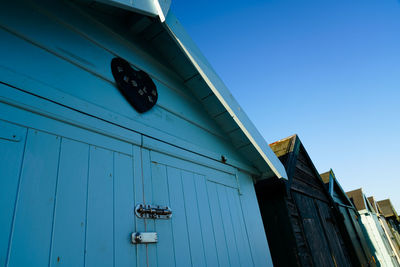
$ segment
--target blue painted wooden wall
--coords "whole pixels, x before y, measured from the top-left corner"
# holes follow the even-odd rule
[[[74,6],[53,1],[20,1],[10,3],[2,10],[0,38],[7,41],[1,43],[7,53],[2,54],[2,68],[0,75],[2,81],[62,104],[122,126],[171,143],[207,154],[225,155],[233,163],[251,165],[233,149],[227,136],[207,114],[188,88],[183,84],[183,80],[167,65],[149,51],[125,39],[130,37],[118,35]],[[139,114],[133,109],[116,88],[110,68],[111,59],[116,56],[123,57],[151,75],[159,91],[159,100],[155,108],[144,114]]]
[[[0,164],[0,266],[219,266],[266,266],[272,264],[251,177],[258,174],[249,162],[236,152],[229,140],[175,73],[156,57],[128,40],[126,36],[118,35],[72,3],[59,1],[10,1],[0,9]],[[140,115],[129,105],[116,88],[110,71],[110,60],[118,54],[151,74],[159,91],[159,104],[147,113]],[[134,217],[134,206],[139,203],[170,205],[173,211],[172,220],[145,220]],[[159,236],[158,244],[136,245],[130,244],[130,234],[137,231],[156,231]],[[230,165],[223,164],[211,158],[222,154],[232,161]]]
[[[2,118],[0,126],[2,134],[0,141],[1,177],[1,206],[3,211],[1,215],[1,262],[13,266],[38,266],[62,264],[66,266],[121,266],[125,264],[143,266],[148,256],[150,266],[234,266],[261,266],[267,264],[268,251],[251,180],[248,175],[223,166],[208,167],[126,143],[110,140],[110,144],[116,142],[114,149],[80,140],[79,132],[76,136],[72,125],[57,125],[59,130],[68,136],[62,136],[35,129],[36,123],[15,119],[18,124],[28,124],[27,128],[8,123]],[[171,220],[144,220],[135,218],[133,211],[135,204],[143,202],[171,206],[174,212]],[[159,243],[155,245],[130,245],[129,234],[136,231],[156,231],[159,235]],[[2,104],[2,111],[8,108],[8,115],[17,111]],[[29,118],[27,111],[19,111]],[[235,180],[238,173],[239,183]],[[47,125],[53,126],[50,120]],[[92,139],[97,140],[94,133]]]

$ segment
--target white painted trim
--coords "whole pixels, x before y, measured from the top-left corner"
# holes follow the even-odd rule
[[[162,9],[158,0],[154,0],[153,3],[154,1],[154,5],[158,13],[158,15],[160,19],[161,22],[164,22],[165,21],[165,17],[163,13]]]

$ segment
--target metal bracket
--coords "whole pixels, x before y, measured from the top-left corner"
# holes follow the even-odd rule
[[[131,242],[134,244],[144,244],[153,243],[157,243],[158,241],[157,233],[155,232],[136,232],[131,234]]]
[[[138,204],[135,209],[135,213],[138,218],[149,219],[170,219],[172,216],[172,211],[168,206],[164,207],[154,205],[150,205]]]

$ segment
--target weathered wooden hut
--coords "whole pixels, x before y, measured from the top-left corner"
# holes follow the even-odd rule
[[[43,0],[1,1],[0,13],[0,266],[268,266],[272,263],[254,188],[255,180],[286,177],[285,169],[169,9],[171,1],[145,0],[136,1],[114,0],[93,1],[89,0],[63,1]]]
[[[391,230],[395,238],[398,245],[400,246],[400,218],[398,215],[391,202],[390,199],[384,199],[386,200],[377,201],[377,203],[380,209],[381,213],[385,218],[388,223]]]
[[[285,167],[288,175],[288,180],[278,179],[272,179],[256,182],[256,189],[257,195],[273,261],[276,266],[352,266],[350,255],[352,247],[341,234],[340,222],[337,218],[338,214],[334,207],[333,201],[325,187],[314,165],[297,135],[294,135],[271,144],[270,146]]]
[[[332,169],[328,170],[330,171],[320,174],[320,175],[327,188],[329,193],[336,204],[342,217],[347,233],[357,257],[358,261],[358,266],[376,266],[376,260],[375,249],[361,222],[360,216],[353,204],[349,199],[337,179]]]
[[[390,228],[390,227],[384,215],[383,214],[379,205],[373,196],[371,196],[367,198],[377,215],[378,220],[382,227],[386,236],[389,241],[392,250],[396,259],[400,266],[400,249],[398,245],[397,241],[393,232]]]
[[[396,258],[394,252],[391,247],[390,243],[386,236],[377,216],[377,215],[372,206],[364,194],[361,188],[346,193],[350,200],[354,205],[359,213],[361,217],[361,221],[364,226],[371,241],[375,249],[375,252],[377,259],[382,266],[398,266]]]
[[[386,200],[377,201],[377,203],[380,209],[382,214],[384,215],[388,222],[391,222],[392,227],[398,232],[400,232],[400,218],[397,213],[395,209],[392,204],[390,199],[384,199]]]

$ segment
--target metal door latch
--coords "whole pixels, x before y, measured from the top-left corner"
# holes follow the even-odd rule
[[[156,232],[136,232],[131,234],[131,242],[134,244],[142,244],[153,243],[157,243],[158,239],[157,234]]]
[[[154,205],[150,205],[138,204],[135,209],[136,216],[140,218],[147,219],[170,219],[172,216],[172,211],[168,206],[164,207]]]

